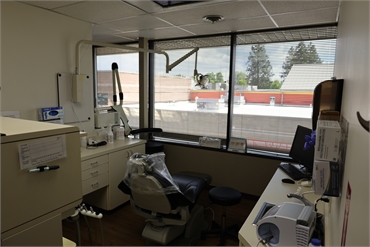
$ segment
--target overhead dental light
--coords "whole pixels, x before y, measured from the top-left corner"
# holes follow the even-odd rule
[[[198,83],[194,86],[198,86],[202,89],[207,89],[208,87],[208,81],[209,83],[208,75],[204,75],[200,73],[198,73],[197,68],[197,58],[198,54],[196,51],[195,63],[194,76],[194,80]]]

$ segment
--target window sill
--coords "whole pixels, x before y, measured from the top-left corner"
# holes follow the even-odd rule
[[[165,138],[159,138],[157,137],[155,141],[162,142],[160,143],[167,144],[165,143],[180,146],[192,148],[207,150],[218,152],[229,153],[237,155],[252,156],[277,160],[289,162],[293,161],[292,160],[288,155],[289,154],[283,154],[266,151],[259,150],[253,149],[247,149],[247,152],[243,153],[239,152],[228,151],[225,146],[222,147],[218,149],[219,148],[214,148],[210,147],[200,146],[198,142],[191,141],[177,140]]]

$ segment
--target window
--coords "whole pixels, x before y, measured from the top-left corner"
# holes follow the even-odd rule
[[[159,55],[155,55],[155,71],[154,86],[155,90],[154,99],[155,103],[154,108],[154,126],[162,129],[166,132],[174,134],[181,134],[183,139],[198,141],[200,136],[205,136],[216,138],[226,139],[227,129],[227,116],[228,110],[226,100],[228,93],[228,85],[230,66],[230,36],[224,36],[217,39],[211,38],[162,42],[154,42],[155,49],[165,50],[169,54],[170,60],[170,64],[176,61],[192,50],[195,47],[202,46],[198,53],[191,56],[172,69],[171,73],[165,74],[165,60],[163,56]],[[195,68],[198,73],[195,77]]]
[[[149,41],[153,49],[166,51],[169,56],[169,63],[180,62],[167,74],[165,56],[156,54],[151,55],[154,62],[149,68],[151,69],[149,102],[155,102],[150,105],[149,126],[164,129],[161,137],[184,143],[198,145],[199,137],[219,138],[225,146],[231,137],[247,139],[248,151],[256,150],[284,154],[289,152],[297,124],[311,128],[313,90],[317,84],[332,77],[335,57],[337,26],[321,26],[317,27],[263,32],[252,32],[182,39]],[[111,63],[116,62],[119,68],[122,89],[124,96],[123,107],[133,129],[139,127],[139,102],[138,53],[110,48],[96,48],[97,87],[96,91],[97,107],[112,105],[113,93]],[[199,48],[198,52],[193,52],[195,47]],[[190,55],[183,59],[190,51]]]
[[[313,92],[316,85],[322,81],[331,79],[333,75],[336,40],[332,39],[319,40],[249,44],[238,44],[236,50],[236,64],[235,68],[236,78],[234,89],[234,100],[231,136],[235,137],[246,138],[248,147],[261,150],[273,151],[283,153],[288,153],[298,124],[312,129],[312,114]]]
[[[202,88],[197,85],[197,78],[194,78],[195,56],[191,56],[173,69],[169,74],[165,74],[164,59],[161,55],[155,55],[154,90],[154,127],[162,128],[171,138],[197,142],[200,136],[204,136],[222,139],[225,145],[229,137],[246,138],[249,150],[254,149],[280,153],[289,153],[297,124],[311,128],[313,91],[316,85],[322,81],[330,79],[333,75],[334,62],[336,45],[336,26],[331,26],[268,32],[236,34],[234,67],[230,67],[230,54],[232,46],[231,35],[160,41],[154,42],[154,48],[167,51],[172,63],[195,47],[199,47],[197,62],[197,72],[207,76],[209,82],[206,88]],[[229,83],[230,73],[234,73],[234,81]],[[229,102],[229,93],[233,93],[233,102]],[[228,113],[232,112],[229,120]]]
[[[96,48],[96,107],[102,107],[111,106],[114,104],[113,99],[113,86],[112,63],[117,63],[119,73],[119,77],[124,98],[123,101],[123,108],[129,120],[130,127],[135,128],[139,128],[139,78],[138,74],[139,68],[139,53],[126,50],[121,50],[113,48]],[[119,96],[119,88],[116,81],[116,89],[117,101],[116,105],[120,103]],[[136,44],[134,47],[138,47]]]

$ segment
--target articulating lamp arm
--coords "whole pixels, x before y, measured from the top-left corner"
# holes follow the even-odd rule
[[[104,47],[110,47],[125,50],[131,50],[139,52],[146,52],[160,54],[165,55],[166,59],[166,70],[167,74],[169,70],[169,57],[167,53],[163,51],[159,50],[154,50],[150,49],[140,48],[129,46],[112,44],[108,43],[98,42],[87,40],[80,40],[76,45],[76,56],[75,60],[76,64],[76,74],[80,74],[80,48],[82,44],[86,44]]]
[[[86,40],[80,40],[76,45],[76,59],[75,57],[76,66],[75,73],[78,74],[80,73],[80,48],[82,44],[87,44],[104,47],[110,47],[125,50],[133,50],[139,52],[146,52],[165,55],[166,59],[166,73],[168,73],[176,66],[182,62],[194,53],[198,51],[199,49],[198,47],[194,49],[170,65],[169,64],[169,56],[166,52],[159,50],[154,50],[150,49],[140,48],[129,46],[112,44],[108,43],[98,42]]]
[[[186,54],[182,57],[178,59],[178,60],[174,62],[166,68],[166,73],[168,73],[170,71],[176,66],[185,60],[193,54],[196,53],[195,67],[195,71],[196,71],[197,61],[197,53],[199,49],[198,47],[194,48],[193,50]]]

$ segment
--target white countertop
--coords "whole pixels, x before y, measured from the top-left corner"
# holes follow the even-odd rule
[[[287,196],[288,193],[295,193],[300,185],[296,184],[292,184],[282,183],[280,179],[289,177],[280,169],[277,169],[276,173],[274,175],[258,201],[250,214],[238,233],[238,237],[241,245],[248,246],[257,246],[259,241],[256,234],[256,227],[252,225],[252,221],[253,222],[261,207],[264,202],[268,202],[274,204],[285,202],[302,202],[298,200],[293,198],[289,199]],[[305,198],[314,203],[320,196],[313,193],[308,193],[310,194],[305,194]],[[318,211],[323,214],[324,208],[323,203],[318,203]],[[313,189],[309,187],[301,187],[301,191],[304,192],[310,191]]]
[[[146,140],[129,138],[125,138],[124,140],[116,140],[112,143],[108,143],[104,146],[92,147],[85,148],[81,147],[81,161],[96,157],[101,155],[110,153],[121,150],[125,148],[128,148],[146,143]]]

